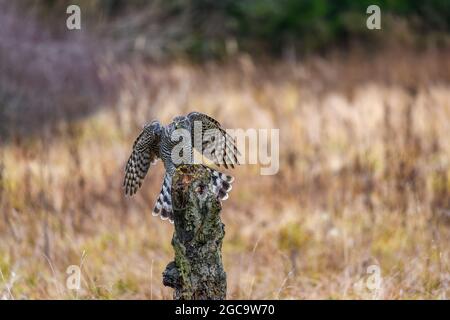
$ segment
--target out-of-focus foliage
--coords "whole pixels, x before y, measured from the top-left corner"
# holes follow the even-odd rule
[[[0,0],[0,142],[10,133],[11,129],[26,134],[31,134],[35,128],[64,119],[73,119],[91,112],[103,101],[106,95],[105,88],[111,88],[113,80],[110,72],[106,80],[104,75],[107,71],[104,66],[101,71],[99,62],[101,50],[97,49],[94,42],[86,34],[66,32],[64,36],[56,36],[53,29],[47,27],[38,19],[29,12],[24,12],[9,2]]]
[[[368,278],[367,266],[380,266],[383,279],[381,299],[448,299],[450,289],[450,103],[448,51],[422,54],[403,52],[385,53],[369,60],[347,51],[341,60],[310,56],[297,63],[275,62],[261,66],[245,55],[237,62],[225,65],[212,62],[202,66],[175,63],[171,66],[140,61],[117,63],[123,79],[114,102],[77,120],[63,118],[56,129],[28,139],[14,139],[0,146],[0,267],[8,287],[0,281],[0,299],[172,299],[172,290],[161,285],[161,274],[174,253],[170,243],[173,232],[173,225],[151,216],[150,211],[160,190],[164,171],[162,162],[151,168],[139,193],[133,198],[125,197],[121,189],[124,167],[133,142],[144,123],[156,118],[167,124],[174,116],[196,110],[212,115],[228,128],[280,128],[280,171],[274,176],[259,176],[260,165],[242,165],[230,172],[236,179],[229,199],[223,203],[222,217],[227,229],[222,252],[228,280],[228,299],[373,299],[374,294],[357,283]],[[67,266],[82,265],[81,289],[77,291],[66,289]],[[415,93],[404,88],[411,78],[418,88]],[[51,95],[47,104],[54,104]]]
[[[359,1],[343,0],[339,1],[325,0],[211,0],[127,1],[123,0],[71,1],[59,1],[49,0],[35,2],[46,11],[58,10],[70,3],[78,3],[82,6],[84,14],[96,21],[103,21],[113,19],[120,21],[119,25],[128,37],[133,38],[144,35],[150,36],[155,29],[158,35],[163,35],[162,49],[163,53],[180,54],[203,58],[210,57],[222,57],[240,51],[262,54],[279,54],[287,51],[306,52],[327,49],[332,46],[341,46],[356,42],[365,45],[375,42],[379,45],[380,39],[379,34],[366,28],[367,7],[373,4],[380,5],[382,17],[382,28],[390,32],[398,29],[400,25],[405,25],[406,32],[416,37],[415,42],[421,42],[426,35],[435,45],[447,41],[450,28],[450,2],[446,0],[421,1],[417,0],[365,0]],[[129,19],[133,13],[139,13],[143,19]],[[405,37],[400,33],[399,38]]]
[[[449,299],[450,287],[450,71],[449,48],[439,47],[437,41],[448,35],[448,1],[378,1],[382,9],[382,31],[366,31],[365,22],[367,1],[178,1],[0,0],[0,299],[171,299],[172,291],[161,284],[161,274],[174,253],[170,244],[173,226],[149,215],[160,189],[164,171],[161,162],[150,170],[140,192],[134,198],[126,198],[121,189],[124,167],[134,140],[143,124],[155,118],[166,124],[175,116],[196,110],[216,117],[226,128],[280,128],[279,171],[275,176],[259,176],[262,165],[243,165],[230,173],[237,179],[222,212],[226,230],[223,257],[228,279],[228,299],[377,299]],[[77,2],[82,8],[82,30],[69,32],[66,27],[66,5]],[[380,266],[383,289],[376,295],[363,284],[369,279],[368,266]],[[66,288],[67,266],[80,265],[82,289],[74,291]],[[175,56],[198,58],[198,65],[171,58]],[[218,63],[204,58],[236,56]],[[326,54],[295,55],[322,49]],[[380,44],[383,50],[366,54]],[[425,50],[412,50],[417,43]]]

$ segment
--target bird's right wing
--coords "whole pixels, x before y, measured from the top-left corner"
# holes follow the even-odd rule
[[[240,153],[236,145],[236,139],[230,136],[217,120],[205,114],[198,112],[192,112],[187,115],[191,123],[191,133],[193,137],[193,140],[200,138],[202,146],[200,152],[219,166],[222,164],[226,169],[229,165],[232,168],[239,163],[237,156],[241,154]],[[200,137],[195,137],[196,133],[195,126],[196,121],[201,124],[201,128]],[[197,145],[193,142],[194,147]]]
[[[132,152],[125,167],[125,175],[123,185],[126,195],[131,195],[135,194],[142,184],[142,182],[146,175],[151,164],[157,161],[160,156],[159,151],[160,136],[153,132],[148,128],[144,128],[144,129],[137,138],[134,143]]]

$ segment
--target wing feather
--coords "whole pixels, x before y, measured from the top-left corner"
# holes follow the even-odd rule
[[[146,126],[136,139],[133,145],[132,152],[125,167],[125,175],[123,185],[126,195],[134,195],[141,186],[144,179],[149,169],[150,165],[157,161],[160,156],[159,153],[159,148],[160,136],[150,127]]]
[[[217,120],[205,114],[198,112],[192,112],[187,115],[191,123],[191,132],[194,140],[194,125],[195,121],[200,121],[202,124],[202,135],[201,140],[203,149],[198,151],[203,153],[206,156],[210,155],[209,159],[219,166],[222,164],[226,168],[230,167],[234,169],[234,166],[239,164],[237,157],[240,153],[236,146],[236,140],[229,134],[225,130]],[[214,129],[214,135],[212,132]],[[212,137],[216,137],[213,140]]]

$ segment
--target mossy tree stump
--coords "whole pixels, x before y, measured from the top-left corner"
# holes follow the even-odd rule
[[[174,224],[175,228],[172,243],[175,253],[175,260],[169,263],[163,273],[163,285],[174,288],[174,300],[181,300],[226,299],[226,274],[223,267],[221,254],[222,242],[224,235],[224,225],[220,220],[221,204],[212,190],[210,172],[204,167],[200,165],[184,165],[177,168],[172,180],[172,203],[174,215]]]

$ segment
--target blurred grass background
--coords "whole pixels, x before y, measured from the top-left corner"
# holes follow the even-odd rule
[[[124,163],[143,124],[155,118],[167,123],[176,115],[196,110],[210,114],[230,128],[280,128],[280,172],[274,176],[259,176],[259,165],[241,166],[230,173],[237,177],[230,199],[224,203],[223,217],[226,227],[223,256],[228,278],[228,298],[334,299],[371,298],[371,293],[354,285],[367,278],[366,267],[375,263],[383,270],[382,298],[392,299],[449,299],[450,183],[450,89],[449,32],[450,10],[448,1],[308,1],[304,0],[260,1],[131,1],[115,0],[93,1],[0,1],[0,297],[38,299],[86,298],[91,299],[171,299],[171,290],[162,286],[161,273],[174,254],[170,245],[172,226],[149,215],[162,182],[163,164],[153,167],[137,197],[125,198],[121,189]],[[67,31],[65,8],[74,2],[81,6],[82,31]],[[82,289],[78,292],[66,289],[66,268],[73,263],[82,267]],[[382,14],[382,30],[371,31],[366,28],[366,7],[378,3]]]

